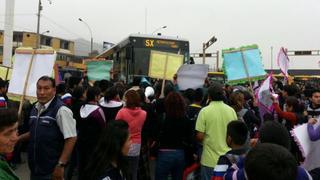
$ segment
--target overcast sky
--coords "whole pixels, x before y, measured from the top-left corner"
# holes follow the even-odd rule
[[[314,0],[200,0],[87,0],[52,0],[52,5],[46,0],[42,0],[43,8],[41,22],[41,32],[51,30],[49,35],[67,39],[84,38],[90,40],[89,30],[77,19],[80,17],[89,24],[93,32],[93,40],[98,43],[105,41],[116,43],[132,33],[144,33],[147,28],[147,34],[166,24],[167,28],[160,31],[163,35],[182,37],[189,40],[191,52],[201,52],[202,44],[215,35],[218,40],[207,52],[212,52],[226,48],[237,47],[244,45],[258,44],[262,53],[262,57],[266,68],[270,68],[271,46],[274,46],[274,67],[276,67],[275,58],[281,45],[291,50],[320,49],[320,0]],[[38,0],[15,0],[15,17],[14,26],[16,30],[36,31],[36,16]],[[318,62],[320,57],[306,58],[296,57],[291,59],[292,68],[319,68]],[[5,0],[0,0],[0,28],[3,30],[5,9]]]

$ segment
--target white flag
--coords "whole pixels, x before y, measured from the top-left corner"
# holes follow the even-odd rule
[[[277,58],[278,66],[279,66],[281,71],[286,78],[288,78],[289,60],[289,59],[287,55],[286,50],[282,47],[281,47],[279,52],[278,55],[278,60]]]
[[[273,93],[272,82],[272,74],[270,74],[264,81],[261,85],[258,91],[257,95],[259,104],[262,105],[269,110],[273,109],[272,108],[272,104],[273,102],[271,98],[271,97]]]

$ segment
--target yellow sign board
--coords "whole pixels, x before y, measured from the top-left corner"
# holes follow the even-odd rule
[[[10,80],[12,72],[12,68],[7,67],[3,66],[0,66],[0,78],[2,78],[4,80]]]
[[[180,55],[171,53],[167,53],[155,51],[151,51],[149,69],[149,77],[162,79],[171,80],[176,73],[179,68],[183,63],[183,55]]]

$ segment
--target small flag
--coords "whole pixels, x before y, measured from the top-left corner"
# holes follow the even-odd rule
[[[278,60],[277,58],[278,66],[279,66],[282,73],[286,78],[287,80],[289,75],[289,73],[288,75],[289,63],[289,59],[286,52],[288,52],[282,47],[281,47],[279,52],[278,55]]]
[[[271,98],[271,97],[274,92],[272,86],[272,74],[269,74],[269,75],[264,81],[261,85],[256,95],[258,99],[259,107],[259,108],[261,119],[263,119],[264,114],[269,113],[271,113],[273,108],[272,107],[273,102]]]

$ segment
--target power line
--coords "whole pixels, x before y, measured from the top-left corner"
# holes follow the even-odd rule
[[[2,22],[4,26],[7,25],[12,25],[17,28],[21,28],[29,31],[33,31],[34,30],[24,27],[15,25],[11,23],[5,23],[4,21],[0,21],[1,24]]]
[[[31,16],[32,14],[32,16],[37,14],[31,13],[20,13],[18,14],[7,14],[9,15],[5,14],[0,14],[0,16]]]
[[[55,21],[50,18],[48,18],[48,17],[43,15],[43,18],[47,19],[49,21],[55,25],[56,25],[60,28],[70,33],[71,34],[72,34],[81,38],[85,39],[87,39],[83,37],[83,36],[76,33],[75,33],[67,28],[61,25]]]

